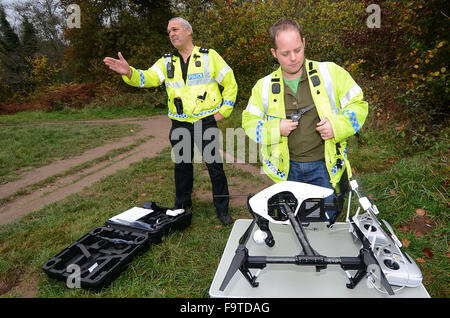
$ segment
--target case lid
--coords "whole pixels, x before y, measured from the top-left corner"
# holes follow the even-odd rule
[[[76,282],[74,286],[93,289],[99,289],[109,282],[125,269],[126,265],[135,255],[148,249],[150,243],[148,234],[139,232],[125,231],[109,227],[98,227],[89,232],[56,255],[44,264],[42,268],[50,277],[66,281],[67,285],[69,280]],[[76,286],[77,280],[81,286]]]

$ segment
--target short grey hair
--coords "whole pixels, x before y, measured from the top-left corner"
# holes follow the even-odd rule
[[[176,20],[182,23],[183,24],[185,29],[190,29],[191,31],[192,36],[193,34],[193,29],[190,23],[185,19],[181,17],[173,17],[175,18],[171,18],[168,22],[169,23],[174,20]]]

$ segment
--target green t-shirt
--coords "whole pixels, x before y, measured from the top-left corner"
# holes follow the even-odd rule
[[[287,80],[287,79],[283,77],[284,82],[291,88],[295,95],[297,95],[297,92],[298,84],[300,80],[301,76],[303,72],[295,79],[291,80]]]
[[[303,114],[296,129],[291,132],[288,137],[288,144],[290,156],[290,160],[302,162],[308,162],[324,159],[324,143],[316,129],[316,125],[320,120],[315,107]],[[286,115],[297,113],[299,109],[305,108],[314,103],[312,97],[306,72],[303,71],[297,79],[291,80],[286,80],[283,76],[284,88],[284,99]]]

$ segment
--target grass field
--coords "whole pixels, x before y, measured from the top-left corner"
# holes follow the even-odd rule
[[[93,293],[82,290],[70,290],[62,283],[48,278],[39,268],[52,256],[95,227],[103,225],[105,220],[133,206],[141,206],[146,201],[156,201],[163,206],[171,206],[173,202],[173,171],[168,148],[159,157],[144,161],[105,179],[79,194],[73,195],[60,203],[53,204],[10,225],[2,227],[0,237],[0,253],[3,257],[0,263],[2,279],[6,279],[18,271],[25,276],[29,275],[39,280],[39,296],[46,297],[86,296],[95,297],[206,297],[213,277],[228,237],[231,228],[222,226],[216,216],[212,202],[200,202],[194,200],[195,210],[191,226],[183,232],[175,233],[165,238],[162,244],[152,246],[149,251],[132,262],[129,267],[110,287],[98,293]],[[195,189],[210,189],[209,178],[200,172],[202,167],[196,165],[195,174]],[[250,217],[244,209],[230,211],[234,217]],[[232,166],[227,166],[227,176],[242,175],[242,172],[233,170]],[[246,179],[254,179],[246,173]]]
[[[133,135],[140,130],[140,126],[131,124],[100,124],[66,123],[68,122],[48,125],[33,124],[35,125],[25,124],[2,126],[0,132],[0,184],[12,181],[18,178],[22,172],[28,171],[37,167],[43,166],[58,159],[66,159],[83,153],[84,151],[121,138],[127,136]]]
[[[134,206],[140,206],[146,201],[155,201],[163,206],[172,206],[174,197],[173,164],[170,158],[170,148],[166,149],[156,157],[142,161],[101,180],[92,186],[59,202],[32,213],[10,224],[0,227],[0,280],[4,285],[15,286],[24,281],[32,282],[38,290],[36,297],[206,297],[231,229],[220,224],[211,201],[194,197],[193,217],[191,226],[182,232],[177,232],[165,238],[161,244],[151,246],[147,252],[133,260],[128,267],[109,287],[98,292],[92,292],[80,289],[68,289],[63,282],[51,279],[41,270],[41,266],[54,255],[97,226],[102,226],[107,219]],[[448,138],[441,139],[430,149],[405,157],[396,145],[398,141],[392,137],[393,126],[386,125],[376,130],[371,127],[362,130],[360,139],[352,138],[350,156],[355,175],[363,192],[376,204],[381,214],[395,229],[407,252],[416,260],[424,276],[424,284],[432,297],[448,297],[449,250],[448,245],[449,218],[448,211]],[[237,169],[231,164],[225,164],[227,177],[261,185],[261,179]],[[209,177],[202,172],[206,168],[201,164],[196,164],[194,192],[200,190],[211,191]],[[250,218],[246,207],[232,209],[231,214],[236,218]],[[10,288],[4,291],[1,297],[16,297],[21,295],[20,289]],[[231,120],[221,127],[240,124],[240,115],[235,113]],[[23,120],[12,116],[0,120],[14,125]],[[57,119],[71,120],[70,115],[64,114]],[[32,116],[41,117],[46,122],[44,113]],[[41,146],[38,142],[30,148]]]

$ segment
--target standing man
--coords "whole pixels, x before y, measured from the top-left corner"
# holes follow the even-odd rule
[[[341,67],[331,62],[318,62],[306,59],[304,54],[305,46],[305,39],[298,23],[290,19],[282,18],[271,27],[269,32],[272,43],[271,53],[281,66],[276,71],[259,80],[253,88],[248,104],[242,115],[242,125],[248,136],[261,145],[264,172],[276,182],[285,180],[303,182],[333,189],[337,195],[341,195],[340,181],[346,169],[348,180],[351,176],[351,168],[347,156],[347,138],[358,132],[364,123],[368,112],[368,104],[363,99],[363,92],[348,73]],[[328,219],[333,222],[337,219],[336,211],[332,208],[327,211]],[[334,203],[334,194],[324,200],[328,205]],[[342,206],[343,201],[338,200]]]
[[[131,67],[119,52],[119,59],[106,57],[103,62],[112,70],[122,75],[124,82],[135,87],[155,87],[165,83],[168,99],[168,115],[172,122],[169,138],[173,149],[179,149],[180,141],[182,146],[179,152],[174,151],[175,161],[174,173],[176,190],[175,208],[191,209],[192,205],[191,197],[193,186],[193,147],[194,141],[204,157],[212,184],[213,199],[217,214],[223,225],[232,224],[232,219],[228,212],[229,203],[227,179],[223,169],[222,160],[206,160],[204,152],[205,147],[213,143],[213,149],[218,149],[219,138],[204,138],[204,132],[209,128],[217,129],[217,121],[229,117],[234,108],[237,92],[237,84],[232,70],[217,52],[212,49],[196,47],[193,43],[193,31],[189,22],[182,18],[177,17],[169,20],[167,31],[172,45],[176,48],[175,52],[166,54],[147,70],[139,70]],[[219,83],[223,88],[222,94],[219,89]],[[218,158],[216,153],[212,158]]]

